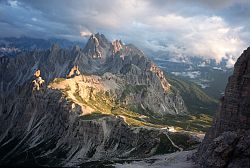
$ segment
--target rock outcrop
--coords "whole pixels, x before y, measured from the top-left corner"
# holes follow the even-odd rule
[[[153,64],[150,69],[150,71],[154,72],[159,79],[165,92],[169,91],[170,87],[170,85],[166,79],[164,75],[162,70],[160,68]]]
[[[108,41],[103,34],[96,33],[98,34],[92,34],[84,49],[84,51],[86,54],[86,55],[91,57],[95,59],[98,59],[105,58],[107,50],[105,49],[110,47],[110,45]]]
[[[224,97],[221,100],[221,104],[220,111],[216,115],[214,119],[213,124],[209,131],[207,133],[202,143],[199,148],[194,160],[203,167],[208,168],[220,168],[224,167],[235,168],[250,168],[250,48],[246,49],[237,61],[234,67],[234,71],[233,75],[229,79],[228,84],[226,88]]]
[[[69,78],[80,75],[80,72],[78,66],[74,66],[70,71],[69,74],[65,77]]]
[[[121,40],[116,40],[112,42],[112,54],[114,55],[118,53],[119,51],[123,49],[123,46]]]
[[[37,91],[36,90],[38,91],[44,86],[45,82],[40,75],[41,75],[41,74],[40,70],[37,70],[34,74],[35,79],[32,81],[33,85],[33,91]]]

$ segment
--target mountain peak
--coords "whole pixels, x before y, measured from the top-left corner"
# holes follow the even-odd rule
[[[89,56],[90,56],[95,59],[97,58],[101,58],[105,57],[106,51],[108,51],[109,47],[110,47],[110,43],[103,34],[97,33],[96,34],[92,34],[89,39],[84,49],[84,53]]]
[[[110,43],[108,39],[106,38],[104,34],[96,33],[97,34],[92,34],[89,39],[88,42],[93,42],[98,45],[102,45],[101,46],[105,45],[105,43]]]

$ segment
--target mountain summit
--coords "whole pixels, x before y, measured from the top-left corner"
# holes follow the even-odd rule
[[[105,58],[110,47],[110,43],[103,34],[96,33],[98,34],[92,34],[86,45],[84,49],[84,53],[88,56],[89,56],[95,59]]]

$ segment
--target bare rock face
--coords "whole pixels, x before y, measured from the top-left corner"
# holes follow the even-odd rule
[[[78,66],[74,66],[70,71],[69,74],[65,77],[69,78],[80,75],[80,72]]]
[[[162,70],[160,68],[153,64],[150,69],[153,73],[154,72],[159,79],[161,83],[164,90],[165,91],[167,91],[165,92],[169,91],[170,87],[170,85],[166,79],[164,75]]]
[[[33,91],[37,90],[38,91],[44,86],[45,82],[40,75],[41,75],[41,74],[40,70],[37,70],[34,74],[35,79],[32,81],[33,85]]]
[[[118,53],[119,51],[123,49],[123,46],[121,40],[116,40],[112,42],[112,54],[114,55]]]
[[[86,55],[91,57],[95,59],[98,59],[105,58],[106,54],[106,48],[110,47],[110,45],[108,41],[103,34],[96,33],[98,34],[92,34],[85,48],[84,47],[84,51]]]
[[[35,71],[34,75],[36,78],[40,77],[41,73],[42,72],[38,69],[39,70]]]
[[[250,48],[247,48],[239,58],[234,67],[235,69],[233,75],[229,79],[228,84],[225,91],[225,96],[221,100],[221,106],[220,110],[217,114],[214,119],[213,125],[207,133],[204,140],[200,146],[196,155],[195,160],[203,167],[215,167],[246,168],[250,168]]]

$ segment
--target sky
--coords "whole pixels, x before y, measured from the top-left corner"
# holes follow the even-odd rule
[[[132,43],[143,49],[172,53],[175,57],[195,56],[207,58],[214,58],[218,63],[223,58],[228,59],[228,66],[233,65],[238,56],[249,46],[250,42],[250,0],[0,0],[0,37],[14,37],[25,36],[39,38],[62,38],[72,40],[80,40],[88,37],[90,34],[99,32],[104,34],[109,40],[120,39],[126,43]]]

